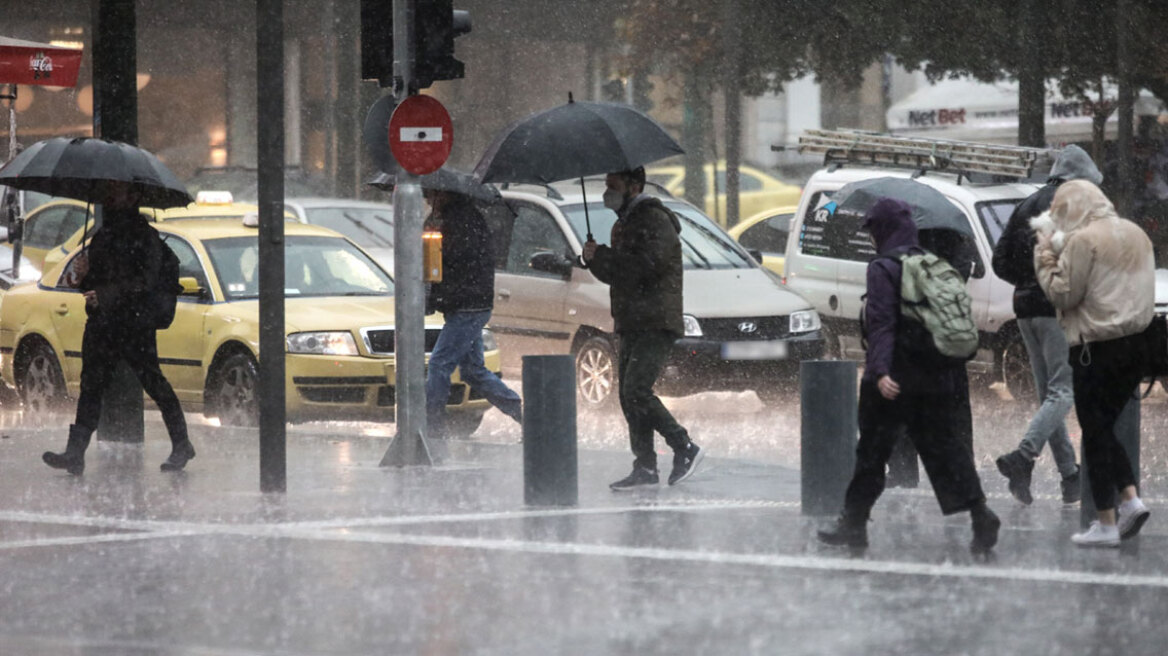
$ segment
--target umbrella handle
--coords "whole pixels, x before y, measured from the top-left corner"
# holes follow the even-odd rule
[[[585,211],[586,225],[587,241],[593,241],[593,236],[591,231],[589,211],[583,176],[580,179],[580,184],[582,193],[584,209]]]

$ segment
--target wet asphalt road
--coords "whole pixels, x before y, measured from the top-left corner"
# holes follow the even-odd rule
[[[975,396],[976,449],[986,491],[1005,522],[1001,543],[988,563],[969,555],[967,517],[942,518],[927,489],[890,490],[879,503],[870,529],[872,547],[863,555],[821,548],[812,537],[819,520],[799,514],[799,404],[767,409],[750,394],[709,394],[667,402],[711,455],[700,472],[682,485],[616,495],[605,486],[629,468],[622,426],[616,416],[580,418],[580,504],[572,508],[531,509],[523,504],[522,455],[518,427],[492,412],[472,441],[449,443],[449,456],[439,467],[382,470],[377,466],[393,426],[325,422],[294,427],[289,434],[289,491],[284,495],[259,494],[255,432],[195,426],[199,455],[182,475],[163,475],[156,468],[167,452],[161,424],[151,412],[145,446],[95,444],[84,477],[71,478],[40,465],[39,452],[63,444],[64,417],[41,422],[9,415],[0,429],[0,653],[45,655],[282,654],[593,654],[626,653],[775,654],[1162,654],[1168,633],[1168,488],[1163,471],[1168,404],[1159,392],[1145,405],[1142,417],[1144,493],[1154,514],[1142,536],[1118,550],[1082,551],[1066,541],[1078,525],[1078,508],[1063,508],[1049,457],[1037,466],[1033,507],[1011,501],[992,458],[1016,445],[1029,411],[991,390]]]

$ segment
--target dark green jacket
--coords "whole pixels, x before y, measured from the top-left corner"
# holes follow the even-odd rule
[[[683,335],[683,268],[679,235],[681,228],[678,218],[656,198],[644,197],[627,212],[622,212],[613,227],[610,240],[611,246],[600,245],[588,266],[597,278],[610,286],[611,311],[617,333],[644,330],[664,330],[679,336]]]

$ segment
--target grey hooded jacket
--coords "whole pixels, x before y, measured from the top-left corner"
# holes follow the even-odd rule
[[[993,270],[998,277],[1015,286],[1013,306],[1017,318],[1052,317],[1056,315],[1055,308],[1046,297],[1038,283],[1035,271],[1033,254],[1035,241],[1034,231],[1030,226],[1030,220],[1048,210],[1057,189],[1064,182],[1072,180],[1085,180],[1097,185],[1102,184],[1103,176],[1090,157],[1082,148],[1071,144],[1061,151],[1051,170],[1048,183],[1017,206],[995,247],[992,262]]]

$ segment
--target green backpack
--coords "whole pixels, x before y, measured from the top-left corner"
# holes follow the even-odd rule
[[[919,334],[902,342],[911,353],[925,362],[943,366],[961,364],[974,356],[979,344],[978,329],[973,319],[971,299],[961,275],[944,259],[932,253],[915,249],[899,257],[902,266],[901,287],[901,314],[921,325],[927,334]]]

